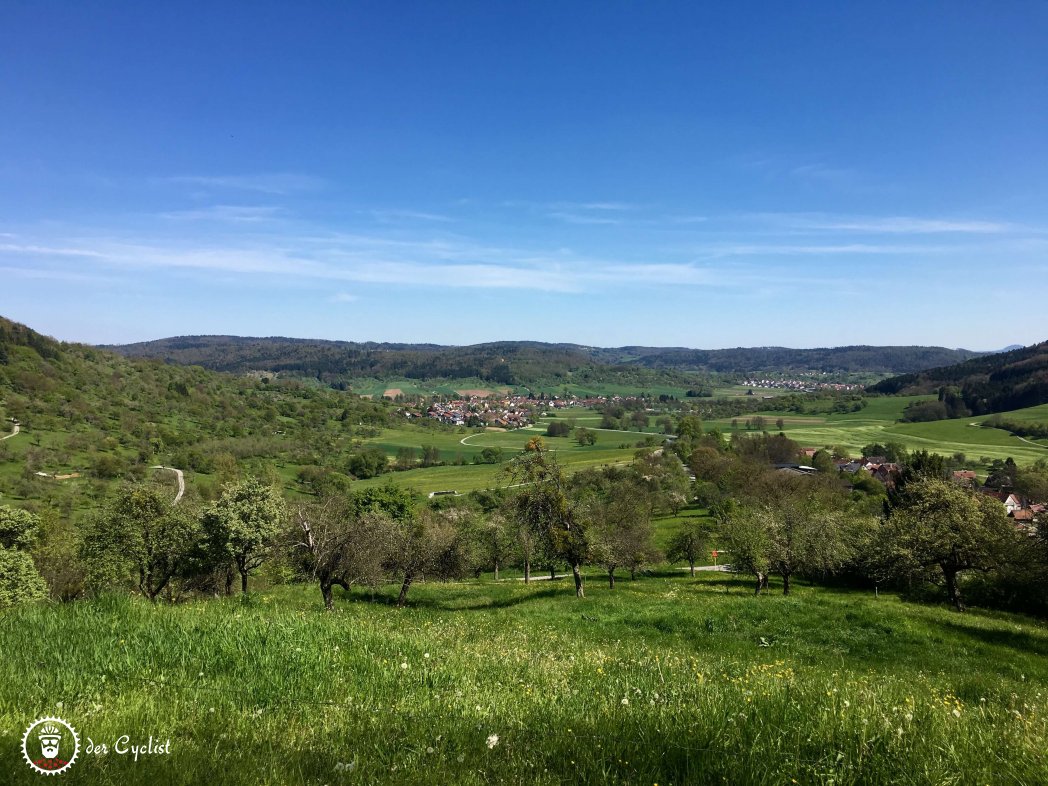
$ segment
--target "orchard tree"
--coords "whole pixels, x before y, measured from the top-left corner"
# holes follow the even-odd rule
[[[493,569],[495,582],[499,580],[499,572],[513,557],[515,550],[514,534],[509,521],[499,512],[493,512],[482,519],[477,526],[475,534],[478,542],[478,558],[482,566],[489,566]]]
[[[710,526],[706,520],[695,517],[685,519],[672,537],[667,552],[667,559],[672,562],[687,562],[690,569],[690,575],[694,578],[696,563],[704,556],[712,534]]]
[[[255,479],[248,480],[225,486],[219,499],[205,510],[203,518],[204,528],[213,554],[219,560],[232,563],[241,578],[242,593],[248,592],[248,576],[269,558],[274,540],[286,515],[285,505],[277,490]],[[227,575],[227,594],[231,591],[232,573]]]
[[[950,601],[959,612],[964,610],[959,581],[960,575],[969,570],[988,571],[1003,564],[1018,535],[1000,502],[993,497],[977,494],[949,481],[925,476],[909,482],[882,528],[883,548],[897,575],[926,575],[929,570],[940,573]]]
[[[11,549],[19,549],[23,550],[31,548],[36,541],[40,525],[39,517],[31,512],[21,509],[2,506],[0,510],[0,547]]]
[[[605,569],[611,590],[615,588],[615,570],[620,567],[630,570],[631,578],[635,578],[636,570],[643,565],[655,562],[660,556],[654,545],[654,528],[652,524],[650,507],[645,500],[645,491],[634,483],[620,482],[612,485],[608,493],[601,498],[591,500],[585,507],[585,515],[589,522],[588,529],[593,542],[592,549],[593,561]]]
[[[813,478],[783,476],[777,473],[768,473],[764,479],[763,488],[747,503],[740,506],[728,515],[723,531],[734,565],[754,573],[757,579],[756,593],[766,587],[769,572],[777,572],[783,577],[783,595],[790,594],[793,576],[800,573],[817,576],[836,572],[854,557],[855,531],[872,525],[871,519],[846,510],[844,500],[833,496],[829,488],[818,485]]]
[[[133,583],[153,603],[174,578],[185,573],[201,545],[200,523],[188,506],[172,506],[165,493],[157,487],[149,485],[127,485],[120,489],[87,524],[84,530],[81,554],[87,569],[90,584],[98,589],[114,584]]]
[[[546,449],[541,439],[536,437],[529,441],[524,454],[516,459],[506,472],[512,486],[519,489],[511,503],[514,518],[532,544],[548,544],[552,555],[567,562],[572,568],[577,598],[585,596],[580,568],[590,556],[585,523],[568,495],[563,473],[554,455]]]
[[[473,523],[466,520],[473,514],[462,508],[451,508],[439,511],[424,509],[416,515],[400,520],[390,520],[386,537],[387,543],[384,560],[386,570],[402,582],[397,602],[398,607],[404,606],[409,589],[416,580],[427,577],[439,579],[459,578],[466,575],[472,566],[469,538],[467,534]]]
[[[47,584],[37,571],[30,555],[17,549],[0,546],[0,608],[46,599],[48,592]]]
[[[43,599],[48,596],[48,585],[39,573],[32,558],[26,551],[37,542],[41,519],[34,514],[24,510],[0,506],[0,608]]]
[[[292,546],[305,574],[319,584],[326,610],[333,610],[333,586],[339,586],[346,590],[355,584],[374,586],[381,582],[391,519],[381,513],[359,509],[344,497],[329,497],[318,501],[297,506],[293,516]]]

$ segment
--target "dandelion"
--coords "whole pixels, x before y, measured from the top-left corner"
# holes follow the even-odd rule
[[[912,713],[907,713],[905,716],[906,721],[908,722],[912,721],[913,717]]]
[[[423,656],[425,659],[429,659],[430,657],[430,655],[427,651]]]
[[[962,715],[961,714],[959,710],[955,708],[952,712],[953,716],[958,718]]]
[[[487,737],[486,744],[489,749],[496,747],[499,742],[499,736],[496,734],[492,734]]]
[[[427,747],[426,752],[428,754],[432,754],[434,753],[434,749],[431,745],[430,747]]]
[[[843,701],[843,705],[845,708],[849,708],[850,706],[850,701],[846,700]]]
[[[214,707],[210,707],[208,711],[209,713],[213,713],[215,712],[215,708]]]
[[[405,661],[400,664],[400,668],[405,671],[408,667],[408,663]]]
[[[621,703],[624,707],[629,705],[629,700],[627,697],[623,697],[622,701],[621,699]]]

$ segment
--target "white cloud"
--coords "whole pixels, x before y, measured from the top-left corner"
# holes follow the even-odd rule
[[[334,303],[340,303],[340,304],[357,302],[360,298],[356,295],[344,292],[339,292],[329,297],[329,302]]]
[[[365,212],[378,220],[384,222],[407,221],[415,221],[438,222],[444,223],[454,221],[450,216],[422,211],[391,209],[373,209]]]
[[[548,217],[568,223],[582,225],[616,225],[621,223],[618,219],[596,215],[589,215],[560,211],[556,211],[547,214]]]
[[[267,221],[272,219],[282,212],[281,208],[272,206],[214,205],[209,207],[196,209],[166,212],[159,214],[161,218],[176,220],[198,220],[221,221],[240,223],[257,223]]]
[[[213,189],[249,191],[280,195],[298,192],[317,190],[325,186],[325,181],[314,176],[291,173],[269,173],[267,174],[241,175],[186,175],[163,178],[164,182],[189,185]]]
[[[756,216],[786,227],[804,230],[839,232],[855,232],[869,234],[932,234],[955,233],[993,234],[1019,230],[1014,224],[983,220],[934,218],[905,216],[842,216],[822,214],[773,214],[757,214]]]

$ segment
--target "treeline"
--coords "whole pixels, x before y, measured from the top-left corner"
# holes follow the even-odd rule
[[[267,371],[291,376],[314,377],[328,384],[349,383],[355,378],[403,378],[425,380],[476,378],[492,384],[554,387],[567,383],[577,384],[606,383],[639,387],[670,384],[688,387],[704,381],[694,375],[625,364],[602,362],[584,348],[573,345],[529,342],[500,342],[461,347],[366,343],[278,338],[244,338],[224,336],[179,337],[109,348],[128,356],[153,358],[184,365],[197,365],[214,370],[236,373]]]
[[[947,480],[947,460],[923,451],[895,456],[904,466],[889,489],[862,472],[850,477],[828,469],[816,475],[799,475],[774,468],[798,457],[798,446],[782,434],[734,434],[729,441],[689,419],[671,448],[639,450],[631,466],[586,470],[567,477],[541,438],[534,438],[521,455],[505,465],[498,488],[463,496],[441,496],[427,502],[396,486],[327,490],[312,501],[290,505],[270,484],[254,479],[229,482],[213,502],[191,499],[175,507],[161,486],[125,484],[74,527],[50,514],[0,508],[0,603],[24,602],[45,596],[69,599],[100,592],[134,590],[155,601],[248,590],[252,576],[262,574],[267,582],[294,580],[316,582],[326,608],[334,604],[333,589],[396,584],[401,605],[415,582],[460,578],[519,567],[527,582],[539,571],[571,570],[576,594],[584,595],[583,570],[598,569],[613,589],[620,571],[634,577],[666,560],[696,567],[714,546],[724,550],[735,570],[751,574],[758,594],[777,576],[788,595],[796,579],[891,588],[918,595],[925,587],[939,585],[959,610],[969,601],[1045,614],[1048,545],[1036,530],[1017,529],[998,500]],[[681,519],[664,553],[655,545],[653,517],[678,512],[692,501],[709,510],[712,516]],[[1001,464],[1001,484],[1025,483],[1014,465]],[[1048,490],[1048,462],[1025,471]]]
[[[247,338],[227,336],[192,336],[110,347],[120,353],[238,373],[261,370],[314,377],[329,383],[359,377],[426,379],[477,378],[496,384],[547,385],[562,383],[679,384],[699,393],[710,390],[708,385],[695,386],[696,374],[746,374],[758,372],[906,373],[962,361],[980,353],[936,347],[886,347],[856,346],[810,349],[772,347],[705,350],[647,347],[604,348],[534,342],[498,342],[458,347],[277,338]]]
[[[827,348],[797,349],[778,347],[764,347],[705,350],[678,348],[627,347],[617,349],[595,350],[597,356],[610,362],[629,362],[655,368],[659,367],[733,374],[748,374],[758,372],[794,372],[817,371],[827,373],[845,372],[850,373],[905,373],[959,362],[982,354],[968,350],[918,346],[873,346],[860,345]]]
[[[957,389],[967,413],[977,415],[1007,411],[1048,403],[1048,341],[1012,351],[978,357],[955,365],[890,378],[870,387],[869,392],[906,395],[927,394],[945,388]]]
[[[1007,431],[1017,436],[1035,439],[1048,439],[1048,424],[1016,421],[1006,419],[1000,415],[995,414],[982,422],[981,426],[985,428],[995,428]]]
[[[52,596],[63,601],[97,593],[135,591],[154,601],[177,601],[188,596],[248,592],[250,578],[262,571],[268,581],[296,580],[317,582],[327,607],[331,607],[333,588],[398,583],[402,605],[414,581],[458,578],[519,565],[528,581],[534,569],[556,570],[574,559],[601,566],[613,582],[616,570],[636,571],[662,558],[653,544],[653,515],[678,510],[686,503],[689,479],[676,456],[647,454],[631,468],[584,471],[567,479],[540,440],[503,475],[506,487],[463,497],[445,496],[427,502],[392,484],[363,490],[329,489],[313,501],[290,505],[271,484],[252,478],[228,483],[210,503],[193,497],[173,506],[166,488],[150,483],[124,484],[73,527],[51,514],[0,507],[0,606]],[[543,516],[568,505],[574,529],[570,537],[552,527]],[[535,487],[514,492],[519,482]]]

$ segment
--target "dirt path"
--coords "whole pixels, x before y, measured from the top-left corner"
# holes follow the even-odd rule
[[[1013,435],[1018,439],[1026,443],[1039,448],[1048,450],[1048,447],[1036,443],[1017,435]]]
[[[20,424],[14,422],[12,432],[4,437],[0,438],[0,441],[6,440],[11,438],[16,435],[20,433]]]
[[[161,465],[151,467],[151,469],[167,470],[175,473],[177,478],[178,486],[178,491],[172,505],[177,505],[183,497],[185,490],[184,474],[182,470],[171,467],[168,467]]]

